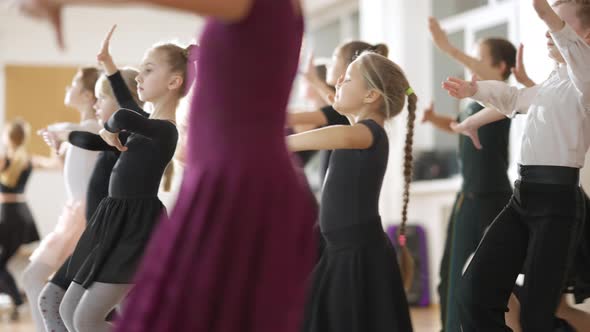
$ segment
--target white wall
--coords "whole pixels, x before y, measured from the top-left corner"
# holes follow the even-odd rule
[[[116,9],[94,8],[70,8],[65,10],[64,17],[65,40],[67,48],[65,52],[61,52],[57,49],[53,32],[46,23],[25,18],[12,10],[0,10],[0,27],[3,31],[10,32],[0,35],[0,60],[12,63],[66,64],[79,63],[93,63],[100,44],[112,24],[118,24],[118,29],[112,40],[113,54],[120,61],[132,63],[139,63],[144,51],[157,41],[176,39],[182,42],[187,42],[196,36],[198,29],[202,24],[202,20],[196,16],[170,11],[127,7]]]
[[[96,64],[95,56],[105,35],[113,24],[118,24],[118,29],[112,40],[112,51],[115,61],[121,66],[127,65],[138,66],[145,51],[156,42],[174,40],[187,45],[195,37],[202,24],[202,20],[194,16],[175,12],[141,8],[124,8],[114,9],[92,8],[73,8],[65,10],[64,19],[66,50],[61,52],[56,46],[54,33],[46,23],[31,20],[20,15],[14,10],[0,9],[0,51],[0,119],[4,116],[5,98],[4,66],[8,64],[31,65],[58,65],[71,66]]]
[[[418,109],[422,108],[431,98],[430,78],[432,74],[431,65],[432,57],[426,22],[430,11],[430,0],[405,1],[401,0],[360,0],[361,39],[374,43],[383,42],[390,47],[390,58],[403,68],[411,84],[419,98]],[[390,140],[390,160],[382,194],[381,212],[386,222],[399,219],[401,203],[401,187],[403,183],[402,172],[403,149],[404,143],[406,122],[405,111],[399,116],[392,120],[388,128]],[[415,126],[415,148],[420,147],[421,142],[428,142],[432,132],[423,130],[417,120]]]

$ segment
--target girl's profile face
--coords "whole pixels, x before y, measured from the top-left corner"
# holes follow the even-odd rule
[[[80,108],[85,102],[85,95],[84,95],[86,91],[83,86],[82,79],[82,73],[78,72],[74,77],[70,85],[66,87],[66,92],[64,100],[64,105],[68,107],[76,108]]]
[[[342,114],[354,114],[360,110],[365,104],[365,98],[369,92],[365,80],[361,74],[360,63],[360,57],[349,65],[344,75],[337,81],[336,90],[333,106],[335,110]]]
[[[477,44],[475,57],[479,60],[484,64],[498,73],[498,77],[502,77],[504,73],[504,69],[506,65],[505,62],[502,61],[494,65],[494,59],[489,44],[484,41],[482,41]]]
[[[119,107],[118,103],[113,96],[106,94],[102,92],[97,84],[95,96],[96,96],[96,101],[93,107],[96,112],[96,116],[100,123],[102,124],[106,123],[113,113],[117,111]]]
[[[169,86],[177,74],[171,72],[164,53],[153,49],[147,52],[140,67],[139,73],[136,78],[137,83],[137,90],[140,100],[146,102],[152,102],[165,95],[170,91]]]

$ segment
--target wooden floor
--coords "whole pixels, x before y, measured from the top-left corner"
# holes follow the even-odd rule
[[[412,318],[415,332],[438,332],[440,328],[438,309],[437,305],[427,308],[412,309]],[[9,321],[7,313],[1,312],[0,321],[0,332],[35,332],[28,310],[23,308],[20,322],[15,323]]]

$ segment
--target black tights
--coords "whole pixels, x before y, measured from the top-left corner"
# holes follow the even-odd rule
[[[19,306],[23,304],[23,300],[16,283],[14,278],[11,273],[7,270],[6,261],[0,265],[0,293],[4,293],[10,296],[15,306]]]

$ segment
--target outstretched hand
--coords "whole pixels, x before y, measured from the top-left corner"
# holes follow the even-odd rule
[[[110,47],[110,41],[113,34],[117,26],[117,24],[113,25],[103,41],[101,45],[101,49],[97,55],[97,60],[102,63],[103,62],[110,59],[111,57],[109,49]]]
[[[425,108],[423,112],[423,117],[422,115],[421,123],[423,123],[430,122],[435,113],[434,110],[434,104],[432,101],[429,106],[430,107]]]
[[[17,5],[21,13],[34,18],[48,21],[51,25],[55,33],[57,43],[60,49],[65,49],[62,25],[62,9],[61,5],[51,3],[51,0],[17,0]]]
[[[112,146],[123,152],[128,150],[128,148],[122,144],[119,137],[119,133],[112,133],[108,131],[105,129],[101,129],[99,133],[99,134],[104,141],[111,146]]]
[[[305,64],[304,69],[301,73],[304,79],[305,79],[309,82],[315,82],[320,80],[319,75],[314,63],[315,63],[315,58],[313,52],[311,52]]]
[[[111,28],[107,34],[101,45],[101,49],[97,55],[97,60],[104,70],[107,75],[111,75],[117,72],[117,68],[114,62],[110,53],[110,43],[112,36],[114,32],[117,27],[116,23]]]
[[[467,81],[454,77],[448,77],[447,81],[443,82],[442,87],[447,91],[449,95],[458,99],[462,99],[471,97],[477,93],[478,89],[477,78],[474,74],[471,81]]]
[[[438,48],[444,52],[448,52],[452,48],[452,44],[449,41],[447,34],[441,27],[437,19],[433,17],[429,17],[429,28],[432,39],[435,44]]]
[[[56,133],[49,131],[46,129],[40,129],[37,133],[49,147],[55,151],[59,151],[60,146],[61,142]]]
[[[554,32],[560,30],[564,27],[565,23],[553,9],[547,0],[532,0],[533,6],[537,14],[545,23],[548,26],[549,30]]]
[[[524,45],[521,43],[518,49],[517,54],[516,63],[515,67],[511,69],[512,72],[518,82],[528,87],[534,86],[536,84],[529,77],[524,64],[523,59],[524,49]]]
[[[553,11],[552,7],[550,5],[547,0],[533,0],[532,3],[533,3],[533,7],[539,16],[540,17],[542,18],[549,14],[549,13]]]
[[[483,148],[480,141],[478,134],[478,128],[472,126],[468,118],[464,121],[460,123],[454,122],[450,123],[450,128],[456,133],[464,135],[470,137],[475,147],[479,150]]]

